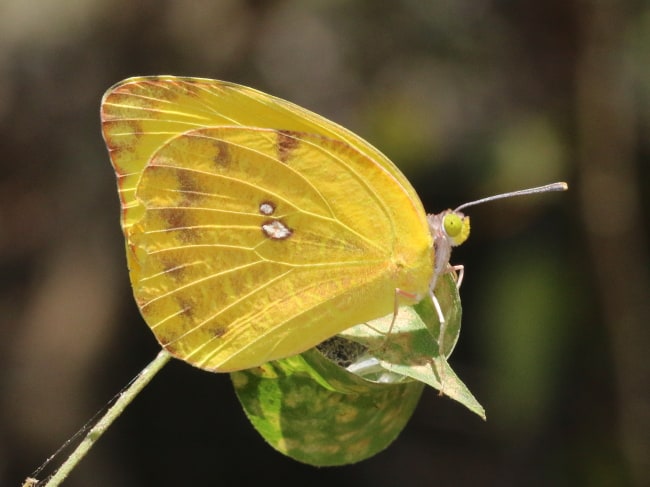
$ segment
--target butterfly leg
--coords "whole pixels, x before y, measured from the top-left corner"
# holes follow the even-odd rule
[[[438,342],[440,356],[444,356],[444,340],[446,329],[446,322],[439,302],[434,293],[434,289],[430,288],[430,295],[438,316],[440,324]],[[464,275],[464,265],[460,264],[461,265],[449,265],[443,273],[449,272],[453,272],[456,282],[457,289],[460,289]],[[434,284],[437,280],[433,280]]]
[[[439,302],[433,291],[434,290],[430,290],[430,295],[435,309],[438,316],[440,326],[439,327],[439,335],[438,340],[439,354],[441,357],[444,353],[443,345],[446,328],[446,322]]]
[[[390,325],[386,334],[386,336],[389,336],[394,326],[399,309],[399,297],[402,296],[412,297],[412,294],[404,291],[398,288],[395,289],[394,303],[393,316]]]
[[[456,285],[459,290],[460,289],[464,276],[464,265],[460,264],[462,265],[455,265],[451,267],[456,274],[457,272]]]
[[[429,292],[431,299],[439,319],[439,334],[437,342],[438,346],[438,357],[433,359],[432,365],[437,368],[434,364],[438,361],[445,363],[447,359],[446,354],[446,350],[444,344],[446,335],[447,323],[440,304],[434,292],[437,281],[437,276],[435,276],[432,282]],[[452,272],[457,288],[460,288],[464,275],[464,265],[448,265],[442,273]],[[445,379],[446,379],[445,370],[445,366],[438,368],[438,376],[441,386],[439,392],[440,395],[444,395]]]
[[[399,297],[406,297],[411,300],[415,300],[415,295],[411,293],[402,290],[396,287],[394,298],[394,306],[392,319],[390,324],[386,332],[380,349],[385,350],[387,346],[390,336],[394,327],[399,310]]]
[[[399,308],[399,296],[404,295],[411,296],[411,294],[404,292],[397,288],[396,287],[395,292],[394,308],[391,321],[388,328],[385,332],[378,329],[374,327],[367,323],[365,325],[374,331],[383,336],[381,343],[378,347],[372,347],[372,350],[376,350],[385,351],[387,347],[388,341],[394,327]]]

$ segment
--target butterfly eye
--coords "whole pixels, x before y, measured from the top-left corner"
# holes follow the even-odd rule
[[[469,217],[456,212],[451,212],[444,216],[443,221],[443,228],[446,234],[449,238],[453,247],[461,244],[468,238],[470,230],[470,222]]]

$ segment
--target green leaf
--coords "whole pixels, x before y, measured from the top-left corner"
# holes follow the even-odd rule
[[[317,466],[340,465],[361,461],[383,450],[395,439],[409,420],[421,394],[424,384],[414,381],[400,384],[375,384],[350,373],[327,359],[319,352],[313,349],[300,355],[269,363],[260,367],[230,374],[237,394],[249,419],[261,435],[277,450],[299,461]]]
[[[425,384],[432,386],[485,419],[485,411],[450,367],[447,360],[457,342],[460,330],[461,306],[454,278],[446,273],[440,280],[435,292],[446,320],[443,356],[438,350],[439,321],[432,303],[426,299],[414,307],[401,307],[394,321],[392,315],[350,328],[340,335],[303,354],[268,363],[256,368],[232,373],[231,377],[238,397],[250,421],[267,442],[280,452],[302,462],[319,466],[348,464],[363,460],[386,448],[400,433],[412,415]]]

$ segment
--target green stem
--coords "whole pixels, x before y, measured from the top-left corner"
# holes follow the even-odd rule
[[[161,350],[154,360],[143,369],[120,394],[115,402],[88,433],[77,447],[61,466],[43,485],[43,487],[57,487],[68,475],[113,422],[124,410],[137,395],[172,357],[166,350]]]

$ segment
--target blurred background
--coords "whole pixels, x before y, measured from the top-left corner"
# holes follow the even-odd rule
[[[100,134],[99,105],[103,92],[117,81],[132,75],[171,74],[222,79],[248,85],[301,104],[346,126],[383,150],[410,178],[430,213],[495,193],[566,179],[571,191],[492,203],[471,209],[473,232],[468,242],[454,252],[452,262],[465,264],[463,331],[451,364],[487,410],[487,423],[432,390],[426,391],[411,422],[392,446],[374,458],[348,467],[317,469],[294,462],[271,450],[250,426],[237,402],[228,375],[213,375],[173,361],[149,385],[70,476],[66,486],[121,486],[236,485],[257,482],[321,486],[537,485],[650,486],[650,265],[648,239],[650,135],[650,6],[649,2],[445,0],[346,1],[2,0],[0,14],[0,485],[17,486],[157,354],[158,347],[132,300],[125,262],[114,175]]]

